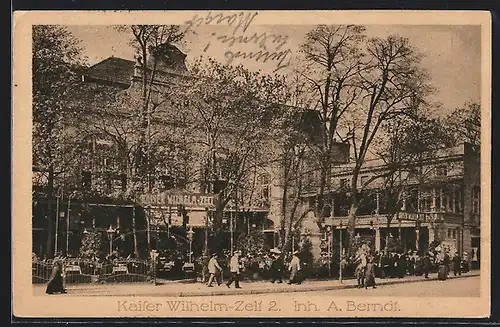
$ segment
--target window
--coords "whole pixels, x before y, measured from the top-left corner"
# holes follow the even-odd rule
[[[364,186],[368,181],[368,177],[370,176],[362,176],[361,179],[361,186]]]
[[[446,176],[447,174],[447,167],[445,166],[439,166],[436,168],[436,172],[437,176]]]
[[[110,192],[113,188],[113,179],[110,177],[106,177],[105,180],[105,187],[108,192]]]
[[[452,231],[452,235],[453,239],[456,239],[456,229],[453,229]]]
[[[451,233],[452,235],[451,230],[452,229],[447,229],[447,237],[450,238],[451,238]]]
[[[121,174],[120,177],[122,191],[125,192],[127,187],[127,175],[125,174]]]
[[[434,211],[440,211],[441,207],[441,189],[436,189],[435,192],[435,206]]]
[[[157,90],[151,90],[150,95],[151,102],[154,106],[155,105],[159,104],[159,91]]]
[[[341,180],[340,178],[339,186],[340,188],[344,188],[348,186],[347,183],[348,185],[348,179],[344,178],[342,178]]]
[[[263,176],[262,174],[260,178],[261,182],[261,185],[266,185],[270,184],[270,181],[271,179],[269,174],[263,174]]]
[[[314,208],[316,204],[316,197],[314,196],[312,196],[308,198],[309,206],[309,208]]]
[[[424,211],[427,212],[431,211],[432,205],[432,197],[430,196],[428,196],[424,198],[424,203],[423,208],[424,206]]]
[[[455,212],[458,213],[462,213],[462,193],[460,190],[456,190],[455,193]]]
[[[106,168],[111,168],[113,165],[112,159],[110,158],[104,157],[102,163],[103,163],[103,167]]]
[[[480,203],[480,189],[478,186],[474,186],[472,192],[472,213],[475,214],[479,214],[479,213],[480,207],[479,209]]]
[[[270,187],[264,186],[262,190],[262,197],[265,201],[269,201],[269,188]]]
[[[270,198],[270,190],[271,176],[268,174],[264,174],[260,176],[260,178],[261,200],[262,200],[264,204],[267,204],[269,202]]]
[[[455,196],[454,192],[449,190],[447,193],[448,203],[447,211],[449,212],[453,212],[454,210],[454,203],[455,201],[454,196]]]
[[[447,212],[448,210],[449,201],[448,196],[446,193],[443,193],[443,199],[442,208],[441,206],[442,211]]]
[[[87,189],[91,187],[92,180],[91,176],[91,172],[89,171],[82,171],[81,176],[82,174],[82,187],[85,189]]]
[[[162,182],[162,186],[164,190],[169,190],[174,188],[174,180],[172,176],[166,175],[164,175],[160,177],[160,179]]]

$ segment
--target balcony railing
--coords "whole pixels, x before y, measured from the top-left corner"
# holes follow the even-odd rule
[[[442,222],[461,222],[463,214],[457,213],[439,212],[417,213],[401,212],[392,218],[391,224],[394,225],[399,223],[400,219],[402,223],[415,222],[427,223]],[[383,227],[387,225],[387,214],[372,214],[370,215],[362,215],[356,216],[356,225],[361,226],[365,225],[368,226],[378,226]],[[331,220],[334,225],[339,226],[341,220],[343,226],[346,226],[349,218],[348,216],[335,216]]]

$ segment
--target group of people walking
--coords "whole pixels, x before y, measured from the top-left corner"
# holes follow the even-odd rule
[[[355,274],[358,287],[365,288],[371,287],[376,288],[375,277],[380,278],[403,278],[407,275],[412,276],[423,276],[427,279],[430,273],[437,271],[437,276],[439,280],[446,280],[451,272],[456,276],[470,270],[466,252],[461,257],[457,251],[452,257],[449,250],[439,246],[419,257],[415,251],[410,251],[406,254],[391,252],[377,252],[373,255],[366,251],[358,253],[355,260],[356,264]]]
[[[272,259],[270,267],[270,281],[273,283],[283,283],[285,268],[284,260],[281,251],[277,249],[273,249],[269,252]],[[230,277],[226,283],[226,287],[230,288],[233,283],[235,288],[240,288],[241,274],[243,270],[243,264],[241,258],[242,252],[238,250],[230,257],[229,266]],[[223,269],[219,263],[217,253],[213,253],[206,267],[209,275],[207,285],[209,287],[213,287],[214,280],[218,286],[222,284]],[[291,259],[287,267],[290,274],[287,284],[301,284],[302,280],[301,273],[301,264],[298,251],[294,251]]]

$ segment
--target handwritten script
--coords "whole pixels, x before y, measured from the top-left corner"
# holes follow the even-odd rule
[[[258,14],[258,12],[243,12],[231,14],[214,14],[210,12],[203,16],[196,15],[190,20],[185,22],[186,28],[186,32],[202,26],[211,25],[223,25],[233,27],[229,33],[223,34],[212,33],[211,38],[202,51],[207,52],[214,41],[226,46],[226,50],[224,56],[227,64],[232,64],[236,59],[245,60],[252,60],[259,63],[265,63],[270,62],[276,65],[274,72],[278,71],[289,66],[290,64],[293,52],[287,46],[289,39],[288,35],[276,34],[269,34],[265,32],[259,33],[248,31]],[[238,50],[238,47],[243,45],[256,46],[250,51],[244,51]]]

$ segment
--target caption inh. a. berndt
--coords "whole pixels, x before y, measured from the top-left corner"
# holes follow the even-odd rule
[[[138,301],[118,300],[116,309],[120,312],[219,312],[273,312],[290,311],[290,309],[295,312],[318,312],[322,311],[331,312],[389,312],[402,311],[397,301],[378,302],[370,301],[356,301],[350,300],[334,301],[310,301],[312,300],[300,301],[296,300],[292,301],[291,306],[289,302],[280,304],[279,301],[271,300],[254,300],[246,301],[242,300],[228,301],[217,301],[211,300],[205,301],[183,300],[146,301]]]

